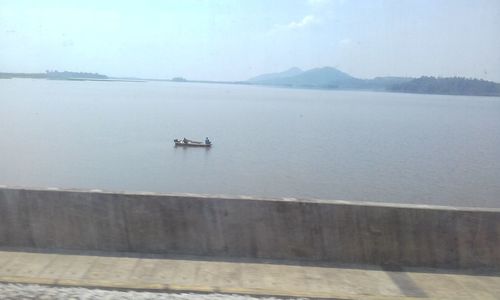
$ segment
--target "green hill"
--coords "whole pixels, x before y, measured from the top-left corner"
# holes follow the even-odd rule
[[[388,86],[393,84],[411,80],[407,78],[393,77],[381,77],[369,80],[356,78],[333,67],[323,67],[295,73],[290,71],[296,71],[301,69],[293,68],[283,72],[267,74],[261,75],[248,80],[249,83],[255,84],[279,86],[306,88],[346,89],[384,89]]]
[[[478,79],[470,79],[458,77],[446,78],[439,78],[424,76],[419,78],[399,77],[377,77],[373,79],[362,79],[354,77],[333,67],[325,67],[302,71],[296,67],[283,72],[266,74],[255,77],[245,83],[253,84],[299,88],[343,89],[360,90],[371,90],[429,94],[468,95],[489,96],[500,96],[500,84],[494,82]]]
[[[263,82],[269,80],[274,80],[274,79],[290,77],[298,75],[303,72],[300,68],[293,67],[283,72],[271,73],[263,74],[249,79],[246,81],[253,82]]]
[[[469,79],[460,77],[442,78],[430,77],[424,76],[419,78],[403,83],[393,85],[388,88],[390,91],[411,93],[434,94],[463,95],[494,96],[500,96],[500,84],[494,82],[477,79]]]

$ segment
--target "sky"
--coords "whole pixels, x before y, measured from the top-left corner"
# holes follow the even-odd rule
[[[128,1],[75,0],[55,1],[0,0],[0,72],[43,72],[47,70],[96,72],[112,76],[126,76],[148,78],[169,78],[180,76],[193,80],[244,80],[263,73],[282,71],[291,67],[306,69],[327,66],[335,67],[356,77],[371,78],[378,76],[458,76],[479,78],[500,82],[500,0],[268,0],[240,1],[236,0]]]

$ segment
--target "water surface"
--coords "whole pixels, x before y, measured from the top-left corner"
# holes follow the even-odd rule
[[[285,89],[238,85],[150,82],[91,82],[12,79],[0,81],[0,184],[24,186],[75,188],[97,188],[111,190],[204,193],[211,194],[301,197],[333,199],[470,206],[500,207],[500,98],[422,95],[370,92]],[[172,139],[184,137],[203,140],[208,135],[215,145],[210,149],[174,148]]]

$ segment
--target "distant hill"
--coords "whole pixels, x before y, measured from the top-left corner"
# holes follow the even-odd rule
[[[353,82],[357,82],[359,80],[343,72],[331,67],[324,67],[322,68],[317,68],[306,71],[297,72],[300,69],[295,69],[293,68],[284,72],[269,74],[258,76],[250,80],[251,82],[264,85],[271,85],[295,87],[313,87],[336,88],[343,87],[346,85],[351,86]]]
[[[354,88],[363,85],[363,81],[353,77],[348,74],[331,67],[320,68],[312,69],[291,77],[273,79],[262,82],[265,84],[290,86],[295,87],[330,88]]]
[[[476,79],[469,79],[457,77],[449,78],[439,78],[423,76],[419,78],[401,77],[378,77],[371,79],[362,79],[354,77],[333,67],[322,67],[305,71],[301,71],[297,68],[293,68],[283,72],[266,74],[255,77],[246,82],[252,84],[301,88],[343,89],[362,90],[373,90],[399,92],[431,94],[468,95],[491,96],[500,96],[500,84],[494,82]]]
[[[7,78],[22,78],[45,79],[55,79],[59,80],[74,79],[92,79],[101,80],[108,79],[108,76],[96,73],[76,72],[71,72],[65,71],[61,72],[57,71],[47,71],[44,73],[0,73],[0,77]]]
[[[411,80],[411,78],[389,77],[380,77],[368,80],[356,78],[333,67],[324,67],[320,68],[316,68],[306,71],[297,72],[298,68],[293,68],[283,72],[277,73],[266,74],[249,79],[248,82],[255,84],[292,87],[311,88],[344,89],[384,89],[391,85]]]
[[[388,88],[388,90],[398,92],[419,93],[428,94],[466,95],[491,96],[500,96],[500,84],[494,82],[476,79],[470,79],[458,77],[446,78],[440,78],[423,76],[419,78],[406,82],[393,85]]]
[[[171,79],[171,81],[178,82],[187,82],[188,80],[182,77],[175,77]]]
[[[65,71],[61,72],[57,71],[46,71],[46,75],[47,79],[108,79],[108,76],[96,73],[76,72],[71,72]]]
[[[263,74],[249,79],[246,81],[253,82],[261,82],[269,80],[274,80],[274,79],[290,77],[297,75],[298,75],[303,72],[302,70],[296,67],[293,67],[285,71],[276,73],[271,73]]]

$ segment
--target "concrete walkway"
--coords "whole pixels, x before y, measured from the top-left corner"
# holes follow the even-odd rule
[[[500,273],[493,274],[453,273],[436,270],[413,269],[395,270],[338,266],[291,265],[271,263],[209,261],[198,258],[143,258],[64,254],[33,253],[13,251],[0,251],[0,283],[21,283],[103,288],[140,290],[164,292],[178,292],[183,291],[209,293],[225,293],[295,297],[350,299],[454,299],[500,299]]]

